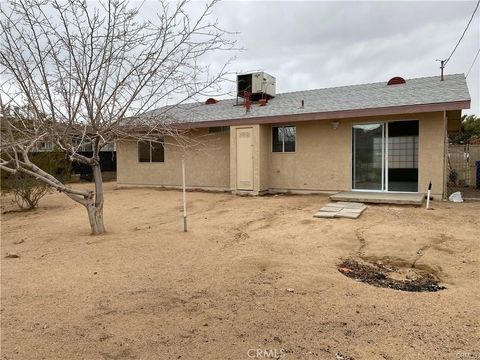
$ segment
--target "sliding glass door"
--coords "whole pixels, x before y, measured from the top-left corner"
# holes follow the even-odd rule
[[[389,122],[387,135],[388,141],[388,145],[387,149],[388,153],[387,187],[385,188],[389,191],[406,192],[418,192],[418,145],[419,125],[418,121],[397,121],[395,122]]]
[[[374,124],[367,124],[353,125],[353,189],[360,190],[375,190],[379,191],[383,190],[384,162],[384,123],[376,123]]]
[[[384,122],[352,125],[352,190],[410,192],[418,192],[418,145],[419,123],[415,121],[406,121]]]

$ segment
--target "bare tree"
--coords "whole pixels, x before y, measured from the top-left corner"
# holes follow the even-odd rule
[[[162,142],[167,136],[177,143],[188,142],[187,136],[169,120],[169,109],[198,95],[217,90],[218,82],[224,78],[228,61],[219,69],[211,70],[206,57],[223,50],[232,50],[235,45],[230,34],[219,27],[216,20],[211,22],[212,9],[216,1],[205,5],[194,19],[190,14],[187,1],[158,3],[161,11],[153,16],[132,7],[127,0],[112,0],[92,5],[86,1],[64,1],[22,0],[1,4],[0,62],[2,101],[1,158],[0,167],[3,171],[30,175],[46,183],[87,208],[92,234],[104,233],[103,209],[104,201],[99,152],[105,146],[120,138],[143,139]],[[91,166],[94,182],[94,190],[75,189],[63,183],[30,161],[29,154],[39,141],[51,141],[72,160]],[[15,103],[27,108],[20,116],[10,116],[6,110],[14,108]],[[80,146],[87,143],[92,145],[93,155],[89,158],[79,153]],[[170,102],[164,111],[150,112],[151,116],[141,115]]]

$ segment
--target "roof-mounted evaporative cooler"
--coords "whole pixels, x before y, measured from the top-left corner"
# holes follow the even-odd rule
[[[276,96],[276,81],[274,77],[264,72],[252,72],[254,73],[241,74],[237,75],[237,96],[243,98],[247,95],[249,96],[250,100],[255,101],[262,99],[270,99]]]

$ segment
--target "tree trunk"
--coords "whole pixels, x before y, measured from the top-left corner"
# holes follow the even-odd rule
[[[97,235],[102,234],[106,232],[103,219],[103,205],[104,201],[103,194],[103,184],[100,165],[97,163],[92,166],[92,172],[95,185],[95,199],[92,199],[86,206],[91,227],[92,235]]]
[[[88,215],[91,228],[91,231],[92,235],[97,235],[102,234],[106,232],[104,225],[103,218],[103,202],[100,207],[96,207],[93,201],[91,202],[93,203],[89,203],[86,207]]]

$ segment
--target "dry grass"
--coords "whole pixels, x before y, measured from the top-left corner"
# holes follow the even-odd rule
[[[335,359],[339,356],[358,359],[429,359],[479,356],[479,253],[480,203],[434,203],[435,211],[406,207],[370,206],[359,219],[313,219],[312,214],[329,200],[323,196],[286,196],[255,198],[236,197],[225,194],[189,193],[190,232],[181,232],[181,192],[143,189],[116,190],[113,183],[106,186],[106,236],[90,237],[86,212],[61,194],[49,194],[35,211],[3,214],[1,223],[2,287],[2,359],[249,359],[249,349],[274,349],[285,359]],[[371,286],[344,276],[336,269],[341,260],[349,257],[360,258],[366,261],[380,261],[397,266],[414,266],[434,272],[447,289],[439,292],[412,293]],[[4,258],[7,253],[17,253],[19,258]]]

